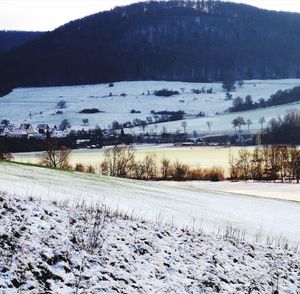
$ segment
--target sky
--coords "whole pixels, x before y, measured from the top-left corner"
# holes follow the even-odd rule
[[[116,6],[120,6],[142,1],[146,0],[0,0],[0,30],[14,30],[37,31],[46,31],[51,30],[72,20],[80,18],[100,11],[109,10]],[[263,8],[272,10],[296,12],[300,12],[300,0],[231,0],[230,2],[244,3]]]

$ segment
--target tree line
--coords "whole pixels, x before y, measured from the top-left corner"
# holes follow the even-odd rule
[[[237,158],[230,156],[230,178],[233,180],[244,180],[267,181],[273,181],[290,182],[295,181],[299,184],[300,176],[300,150],[296,148],[298,147],[273,145],[273,146],[258,147],[252,152],[244,148],[239,151]]]
[[[213,167],[208,169],[194,168],[186,164],[176,161],[173,162],[168,159],[163,159],[159,162],[154,154],[150,154],[141,160],[136,160],[136,150],[131,146],[122,147],[116,146],[105,150],[104,159],[100,165],[100,174],[108,176],[141,180],[174,180],[178,181],[195,180],[218,181],[223,181],[225,178],[223,168]],[[82,172],[95,173],[96,171],[94,167],[90,165],[86,166],[78,162],[74,167],[70,163],[70,158],[71,150],[65,147],[60,145],[55,140],[49,140],[47,143],[47,147],[45,152],[43,152],[40,158],[40,164],[48,167],[79,171]]]
[[[122,147],[115,146],[115,147],[105,150],[104,159],[100,166],[101,174],[103,175],[141,180],[174,180],[179,181],[194,180],[223,181],[225,178],[223,169],[218,167],[213,167],[208,169],[204,168],[195,168],[183,163],[179,161],[174,161],[164,158],[159,161],[154,154],[147,154],[143,160],[136,160],[136,151],[132,146]]]
[[[240,97],[238,97],[234,98],[232,102],[232,107],[228,110],[231,112],[235,112],[251,110],[253,109],[269,107],[274,106],[286,104],[300,101],[300,86],[298,86],[291,89],[277,91],[276,93],[272,95],[266,101],[264,98],[260,98],[258,102],[253,102],[253,99],[251,95],[247,95],[244,99]]]

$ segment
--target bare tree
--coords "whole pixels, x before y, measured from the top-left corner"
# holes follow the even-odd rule
[[[145,173],[145,178],[146,180],[153,179],[157,177],[157,170],[156,157],[154,153],[150,154],[149,154],[144,158],[143,162]]]
[[[171,173],[172,169],[172,165],[169,159],[163,158],[161,161],[161,175],[163,179],[167,179]]]
[[[253,123],[251,119],[247,119],[246,123],[248,127],[248,132],[250,129],[250,125],[254,124]]]
[[[184,121],[181,123],[181,125],[183,128],[184,133],[186,133],[187,123],[188,122]]]
[[[0,160],[4,160],[9,161],[15,158],[13,156],[10,152],[7,152],[0,150]]]
[[[66,146],[61,146],[54,140],[47,140],[46,145],[46,151],[42,153],[40,160],[41,164],[42,164],[49,167],[58,168],[63,168],[65,169],[70,167],[69,162],[69,161],[71,150],[65,147]]]
[[[263,129],[263,126],[266,121],[265,117],[263,116],[259,118],[259,122],[261,125],[261,129]]]
[[[236,118],[231,121],[233,122],[231,122],[235,130],[235,132],[238,125],[238,123],[237,118]]]
[[[106,149],[104,157],[104,160],[101,165],[101,170],[102,174],[111,176],[122,177],[122,178],[129,177],[135,162],[135,150],[134,148],[130,146],[122,147],[115,146],[114,148]]]
[[[210,134],[211,131],[212,123],[211,121],[207,121],[206,123]]]

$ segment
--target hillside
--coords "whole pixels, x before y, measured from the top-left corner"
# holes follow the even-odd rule
[[[18,47],[25,44],[26,43],[41,35],[43,33],[39,32],[35,32],[19,31],[0,31],[0,53],[3,52],[10,50],[10,49]]]
[[[160,223],[152,223],[122,215],[107,209],[101,205],[92,207],[77,203],[67,205],[60,202],[38,201],[31,198],[23,198],[2,193],[0,199],[1,228],[0,233],[0,267],[1,271],[0,282],[0,292],[5,293],[165,293],[237,293],[296,293],[300,290],[299,273],[299,254],[289,249],[277,248],[262,245],[257,242],[246,242],[238,238],[231,232],[212,236],[197,230],[180,229]]]
[[[206,121],[214,122],[211,129],[212,133],[221,132],[233,132],[234,130],[231,123],[233,119],[240,115],[247,119],[251,119],[253,123],[250,127],[250,131],[260,130],[259,117],[264,116],[267,121],[279,115],[283,116],[288,109],[296,108],[300,110],[300,104],[287,104],[271,108],[258,109],[241,113],[224,114],[225,110],[232,106],[232,101],[227,99],[221,83],[198,83],[151,81],[140,81],[136,82],[126,82],[114,83],[114,88],[106,84],[57,87],[25,88],[15,89],[8,95],[0,99],[1,112],[0,119],[8,119],[18,127],[23,122],[31,123],[35,126],[40,123],[47,123],[52,127],[59,124],[64,119],[68,119],[74,129],[93,128],[98,125],[103,129],[112,125],[113,121],[124,123],[138,119],[145,120],[150,116],[154,122],[154,115],[150,111],[185,111],[187,119],[187,131],[191,134],[194,130],[205,135],[208,131]],[[290,89],[300,84],[300,79],[289,79],[287,80],[256,80],[246,81],[242,87],[237,86],[236,90],[232,93],[233,98],[251,95],[254,101],[259,101],[260,97],[266,99],[279,90]],[[181,120],[167,123],[151,124],[145,128],[148,133],[156,131],[160,133],[164,126],[170,131],[175,132],[179,129],[182,130]],[[179,94],[169,97],[156,97],[153,91],[165,88],[180,92]],[[83,109],[96,108],[101,112],[92,114],[80,113]],[[212,93],[203,93],[197,94],[193,93],[193,89],[212,89]],[[62,100],[66,101],[66,108],[61,109],[62,113],[56,113],[60,110],[56,103]],[[201,118],[195,118],[201,111],[207,115]],[[133,132],[138,133],[142,132],[140,127],[136,127]],[[88,119],[90,123],[86,126],[82,122],[83,119]],[[128,129],[125,133],[130,133],[133,129]],[[139,113],[131,113],[132,109]]]
[[[243,79],[294,78],[299,76],[300,51],[300,14],[295,14],[262,10],[250,6],[210,0],[206,1],[188,1],[148,2],[117,8],[74,21],[46,34],[22,47],[1,55],[0,60],[0,68],[6,68],[0,74],[0,88],[27,86],[39,86],[89,84],[111,81],[142,80],[216,81],[228,78]]]
[[[211,183],[201,182],[197,183],[189,182],[182,183],[178,182],[147,182],[131,180],[127,180],[104,176],[62,171],[29,166],[22,164],[12,164],[0,162],[0,191],[23,197],[30,196],[37,197],[43,200],[69,201],[71,203],[81,200],[88,204],[103,203],[107,205],[113,210],[117,209],[137,217],[141,217],[149,221],[161,220],[161,222],[172,223],[179,227],[200,228],[207,233],[212,233],[225,230],[228,225],[232,225],[239,233],[245,233],[244,237],[249,241],[259,239],[263,242],[267,241],[272,242],[276,240],[284,245],[286,241],[291,245],[299,243],[300,237],[299,227],[300,201],[297,185],[258,183]],[[96,158],[94,164],[99,164]]]

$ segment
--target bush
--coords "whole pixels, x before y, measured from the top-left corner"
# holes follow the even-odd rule
[[[100,113],[101,111],[99,109],[95,108],[91,108],[89,109],[84,109],[79,112],[80,113],[89,114]]]
[[[70,124],[69,120],[65,119],[63,120],[62,120],[59,126],[59,128],[62,132],[63,131],[66,129],[71,127],[71,122]]]
[[[95,174],[95,168],[91,165],[89,165],[87,166],[85,171],[88,173],[93,174]]]
[[[131,114],[140,113],[142,112],[140,111],[138,111],[134,109],[133,108],[130,112]]]
[[[202,180],[210,181],[214,182],[223,181],[225,180],[224,171],[224,169],[219,167],[213,167],[209,169],[204,169],[203,172],[202,176]]]
[[[177,161],[173,164],[172,173],[172,179],[177,180],[183,180],[187,179],[187,175],[189,174],[190,170],[188,165],[181,163],[178,161]]]
[[[80,172],[85,172],[85,166],[83,164],[79,163],[78,162],[75,166],[75,171]]]
[[[154,95],[156,96],[163,97],[168,97],[176,95],[180,94],[179,93],[178,91],[175,91],[167,89],[160,89],[162,90],[158,90],[154,91]]]
[[[0,160],[4,160],[9,161],[14,159],[13,155],[9,152],[6,152],[0,151]]]
[[[64,100],[62,100],[58,102],[57,105],[58,108],[62,109],[66,108],[66,101]]]

